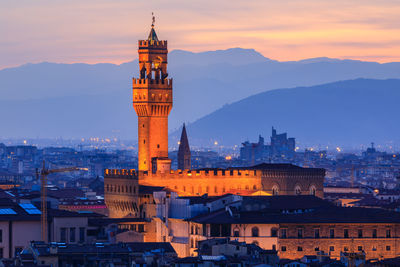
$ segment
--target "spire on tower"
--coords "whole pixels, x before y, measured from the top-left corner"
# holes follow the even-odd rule
[[[187,135],[186,130],[185,124],[183,124],[183,125],[180,142],[179,144],[178,155],[178,169],[184,170],[189,169],[191,169],[191,154]]]
[[[154,29],[155,19],[154,13],[152,11],[152,22],[150,34],[149,33],[148,40],[151,41],[159,41],[156,33]]]

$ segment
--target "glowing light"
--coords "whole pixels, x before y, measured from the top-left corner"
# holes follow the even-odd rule
[[[218,142],[216,141],[215,140],[214,145],[218,145]]]
[[[336,147],[337,152],[341,152],[341,148],[340,147]]]
[[[232,159],[232,156],[229,155],[225,157],[225,160],[229,160],[228,161]]]
[[[23,142],[25,146],[27,144],[27,140],[25,140]]]
[[[177,144],[180,145],[181,143],[182,142],[178,141]]]

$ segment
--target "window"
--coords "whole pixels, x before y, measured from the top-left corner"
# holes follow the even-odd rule
[[[302,247],[300,246],[298,246],[297,249],[297,251],[303,251]]]
[[[362,229],[358,229],[358,238],[362,238],[363,236],[363,230]]]
[[[194,234],[194,226],[192,224],[191,229],[191,234]]]
[[[238,230],[234,230],[234,237],[239,237],[240,235],[240,231]]]
[[[0,229],[0,242],[3,242],[2,235],[3,237],[2,233],[2,229]]]
[[[70,233],[69,242],[75,242],[76,240],[75,236],[76,228],[72,227],[74,228],[70,228],[70,232],[68,233]]]
[[[298,238],[303,238],[303,230],[304,229],[300,228],[298,230]]]
[[[287,238],[287,229],[281,229],[281,238]]]
[[[272,250],[275,251],[276,251],[276,245],[274,243],[272,246]]]
[[[0,248],[0,258],[3,258],[4,257],[3,248]]]
[[[334,251],[334,246],[330,246],[329,249],[329,251]]]
[[[144,224],[139,224],[138,227],[138,232],[144,232]]]
[[[335,237],[335,233],[334,229],[330,229],[329,231],[330,235],[330,238],[334,238]]]
[[[373,246],[372,249],[372,251],[376,251],[377,250],[376,246]]]
[[[344,250],[346,253],[349,249],[346,245],[343,250]]]
[[[257,227],[253,227],[252,230],[252,237],[259,237],[259,228]]]
[[[277,230],[276,228],[272,228],[271,231],[271,237],[277,237],[277,233],[278,235]]]
[[[362,251],[363,249],[363,247],[362,246],[358,246],[358,251]]]
[[[66,238],[67,230],[66,228],[60,228],[60,241],[62,242],[66,242]]]
[[[386,246],[386,251],[390,251],[391,250],[391,246]]]
[[[285,252],[286,250],[286,246],[281,246],[281,251]]]
[[[392,230],[388,229],[386,231],[386,238],[391,238],[391,231]]]
[[[79,230],[79,242],[83,242],[81,243],[85,242],[85,229],[84,227],[80,227]]]
[[[297,195],[301,195],[301,190],[300,186],[296,186],[295,190],[295,194]]]
[[[320,238],[320,229],[314,229],[314,237],[316,238]]]
[[[319,247],[315,247],[315,251],[319,251]]]
[[[349,230],[348,229],[344,229],[344,238],[349,238]]]
[[[377,238],[377,229],[373,229],[372,236],[373,238]]]

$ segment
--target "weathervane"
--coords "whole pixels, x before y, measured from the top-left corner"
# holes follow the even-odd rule
[[[154,27],[155,19],[154,12],[152,12],[152,25],[150,26]]]

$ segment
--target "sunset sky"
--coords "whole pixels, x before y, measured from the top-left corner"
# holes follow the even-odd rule
[[[227,0],[162,0],[156,1],[120,0],[0,0],[0,68],[16,66],[30,62],[34,63],[44,61],[70,63],[79,62],[95,63],[102,62],[120,63],[132,60],[136,57],[137,40],[146,38],[150,29],[152,11],[156,16],[156,29],[160,39],[169,39],[169,50],[182,49],[197,52],[235,47],[254,48],[268,58],[284,61],[304,59],[314,57],[329,57],[383,62],[400,61],[400,0],[337,0],[333,1],[321,0],[255,0],[249,1]]]

